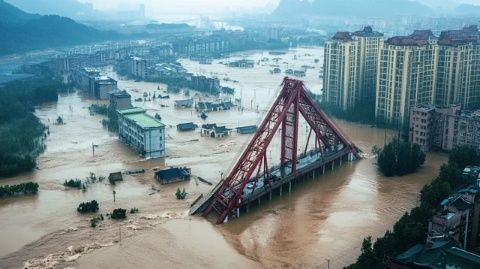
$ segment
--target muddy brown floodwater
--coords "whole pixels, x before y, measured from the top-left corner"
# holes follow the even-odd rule
[[[153,178],[153,169],[169,166],[187,166],[192,168],[192,174],[216,183],[234,163],[251,136],[233,133],[230,137],[218,140],[200,136],[199,132],[177,133],[175,125],[181,122],[214,123],[233,128],[243,125],[258,124],[278,91],[283,75],[272,75],[268,72],[277,64],[283,71],[287,68],[300,69],[303,64],[311,66],[303,80],[313,93],[320,93],[322,81],[318,76],[321,67],[313,59],[323,59],[323,47],[292,49],[284,55],[274,56],[262,51],[245,52],[227,59],[215,60],[212,65],[203,65],[187,60],[180,61],[191,72],[218,77],[222,84],[236,89],[235,98],[241,98],[244,109],[209,113],[207,121],[202,121],[193,109],[173,109],[173,100],[188,97],[183,94],[170,94],[171,98],[133,103],[137,106],[144,107],[150,115],[160,114],[166,126],[167,157],[163,159],[144,160],[101,126],[102,116],[89,114],[88,107],[97,101],[87,99],[80,92],[61,95],[57,103],[39,106],[35,113],[50,129],[51,135],[46,139],[47,150],[38,158],[38,170],[0,180],[1,185],[33,180],[41,185],[37,196],[0,199],[0,268],[49,268],[62,268],[68,266],[82,268],[167,268],[230,268],[235,265],[244,268],[324,268],[328,258],[332,268],[339,268],[354,261],[359,253],[362,239],[369,235],[376,237],[383,234],[405,212],[415,206],[420,188],[435,177],[439,166],[446,161],[445,155],[428,153],[426,163],[417,173],[399,178],[385,178],[377,172],[374,158],[370,157],[338,167],[315,179],[295,185],[292,192],[255,207],[247,214],[222,226],[216,226],[205,220],[187,215],[189,205],[198,195],[209,191],[212,187],[193,179],[189,182],[168,186],[160,186]],[[392,131],[333,119],[364,153],[369,153],[373,145],[382,145],[395,135]],[[74,211],[78,204],[93,199],[99,201],[101,213],[108,213],[114,208],[139,207],[140,213],[129,216],[127,221],[120,222],[105,220],[95,230],[89,227],[90,216],[81,216]],[[105,182],[91,184],[87,191],[66,190],[61,183],[67,178],[85,178],[90,171],[102,176],[112,172],[141,167],[147,170],[144,174],[127,177],[114,187]],[[149,93],[164,94],[165,86],[161,84],[130,81],[118,78],[119,88],[128,90],[134,99]],[[243,58],[253,59],[258,63],[254,69],[241,69],[229,68],[220,63]],[[270,164],[275,163],[279,153],[278,137],[269,148]],[[186,201],[177,201],[173,195],[177,187],[186,188],[188,195]],[[306,138],[305,122],[300,122],[300,149]],[[215,99],[190,90],[190,95],[197,100]],[[63,116],[66,124],[60,126],[51,124],[57,116]],[[117,77],[110,67],[103,70],[105,74]],[[117,202],[113,202],[112,190],[117,192]],[[92,157],[91,143],[98,145]]]

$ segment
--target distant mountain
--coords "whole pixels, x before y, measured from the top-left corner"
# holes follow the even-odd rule
[[[19,9],[5,2],[0,0],[0,10],[1,14],[0,21],[1,24],[10,25],[19,25],[24,23],[29,20],[38,18],[41,16],[34,14],[30,14],[26,13]]]
[[[458,7],[454,9],[454,13],[460,15],[480,15],[480,7],[479,5],[463,4],[462,4],[458,6]]]
[[[93,28],[77,23],[71,19],[54,15],[43,16],[27,13],[9,4],[2,0],[0,0],[0,55],[54,47],[74,45],[103,40],[115,39],[120,37],[119,33],[99,31]]]
[[[433,14],[433,10],[421,3],[407,0],[320,0],[308,1],[306,0],[280,0],[279,4],[271,16],[278,19],[285,18],[302,18],[302,16],[313,17],[324,16],[347,17],[353,16],[356,17],[389,17],[393,15],[426,15]]]
[[[99,14],[93,7],[92,3],[82,3],[76,0],[9,0],[5,0],[10,4],[26,12],[33,13],[37,13],[43,15],[51,15],[53,14],[77,19],[82,18],[93,18]]]

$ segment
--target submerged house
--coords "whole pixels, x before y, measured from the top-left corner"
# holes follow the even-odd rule
[[[245,126],[237,127],[237,129],[236,127],[237,133],[242,134],[251,134],[256,132],[257,128],[257,126],[255,125],[251,125],[249,126]]]
[[[224,101],[222,102],[198,102],[195,107],[198,112],[208,112],[215,111],[228,110],[235,105],[230,101]]]
[[[201,135],[204,136],[208,136],[214,138],[221,138],[230,135],[231,129],[229,129],[224,126],[218,126],[215,124],[203,124],[201,128]]]
[[[183,123],[177,124],[177,131],[182,131],[180,132],[187,131],[194,131],[198,126],[192,122],[187,122],[189,123]]]
[[[184,167],[171,167],[171,168],[160,170],[155,172],[155,179],[159,181],[162,184],[169,184],[171,183],[185,181],[190,180],[191,170],[190,168]]]
[[[175,100],[174,107],[177,108],[191,108],[193,105],[193,99],[185,99],[183,100]]]

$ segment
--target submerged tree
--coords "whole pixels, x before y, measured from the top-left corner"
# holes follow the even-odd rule
[[[413,172],[421,166],[425,161],[425,153],[421,151],[420,147],[416,144],[412,144],[402,141],[395,137],[391,142],[384,146],[384,148],[379,151],[378,156],[378,165],[381,172],[386,176],[401,176]]]

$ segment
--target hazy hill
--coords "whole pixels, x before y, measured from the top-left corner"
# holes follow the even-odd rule
[[[351,16],[366,17],[388,17],[394,15],[428,15],[434,12],[428,7],[418,2],[414,2],[407,0],[320,0],[315,0],[312,2],[305,0],[280,0],[280,3],[272,15],[275,18],[296,18],[300,19],[304,16],[310,17],[319,16],[343,16],[347,17]]]
[[[26,13],[11,5],[1,0],[0,1],[0,24],[11,25],[16,25],[24,23],[29,20],[37,18],[41,17],[40,16],[35,14],[30,14]]]
[[[53,15],[43,16],[27,13],[9,4],[2,0],[0,0],[0,53],[1,55],[39,49],[80,44],[91,42],[118,38],[119,34],[112,32],[104,32],[78,23],[68,18]]]
[[[479,15],[480,13],[480,6],[478,5],[464,4],[460,4],[454,11],[455,13],[461,15]]]
[[[81,3],[76,0],[5,0],[5,1],[18,8],[26,12],[32,13],[36,13],[44,15],[50,15],[54,14],[67,17],[74,18],[82,18],[85,16],[90,16],[92,17],[98,15],[96,11],[91,3]]]

